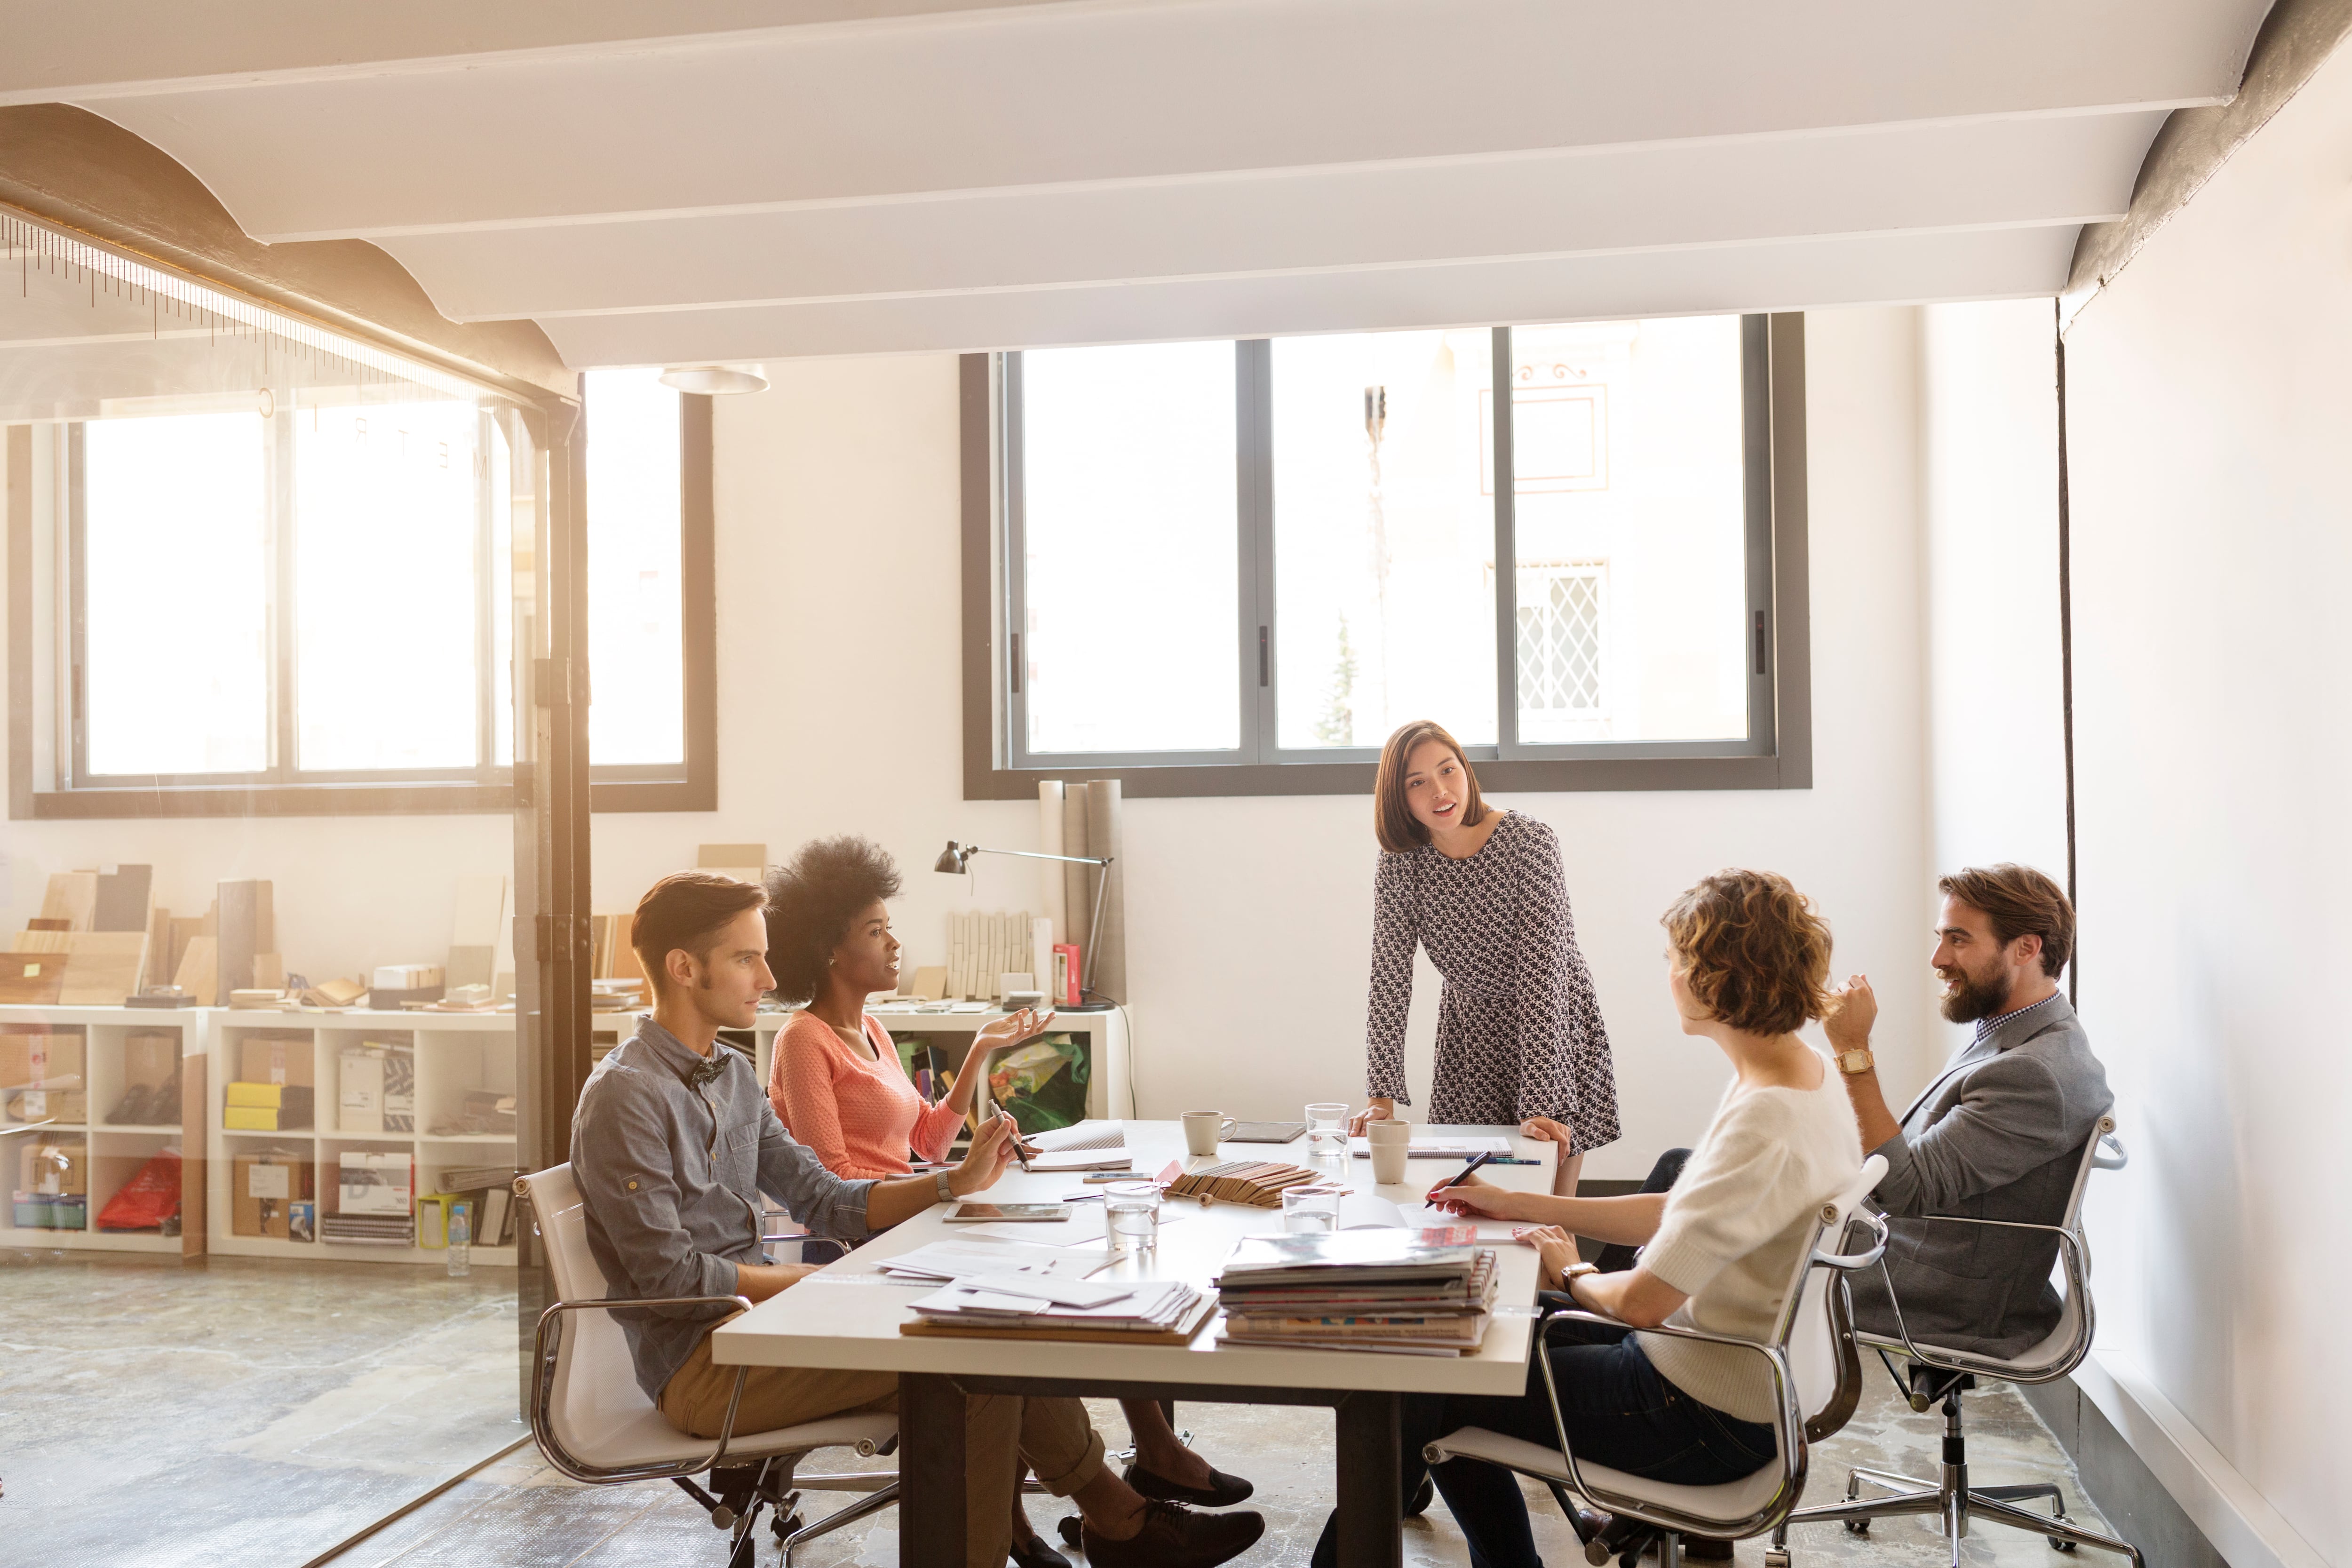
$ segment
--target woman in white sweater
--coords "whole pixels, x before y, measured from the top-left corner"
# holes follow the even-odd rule
[[[1637,1331],[1670,1323],[1759,1342],[1769,1335],[1819,1205],[1858,1175],[1862,1156],[1855,1120],[1828,1061],[1795,1034],[1822,1011],[1832,942],[1826,925],[1786,879],[1773,874],[1731,869],[1703,879],[1666,910],[1672,997],[1685,1033],[1713,1040],[1735,1071],[1706,1134],[1670,1192],[1589,1199],[1511,1192],[1474,1181],[1446,1192],[1459,1211],[1536,1224],[1522,1238],[1539,1250],[1542,1282],[1627,1328],[1580,1325],[1574,1343],[1559,1333],[1549,1353],[1570,1441],[1580,1458],[1673,1484],[1714,1485],[1745,1478],[1775,1457],[1772,1380],[1759,1355]],[[1435,1482],[1467,1537],[1478,1568],[1539,1568],[1520,1490],[1512,1475],[1475,1461],[1456,1460],[1434,1468]],[[1423,1444],[1462,1426],[1478,1426],[1550,1447],[1559,1441],[1538,1370],[1531,1367],[1524,1397],[1408,1397],[1404,1415],[1405,1496],[1420,1487]],[[1602,1274],[1578,1261],[1576,1235],[1643,1248],[1632,1269]],[[1329,1529],[1316,1561],[1328,1561]]]

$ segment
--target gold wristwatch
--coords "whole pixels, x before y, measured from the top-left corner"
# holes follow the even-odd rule
[[[1846,1076],[1857,1076],[1874,1068],[1874,1056],[1867,1045],[1861,1047],[1837,1052],[1835,1060],[1840,1071]]]
[[[1560,1271],[1560,1288],[1563,1292],[1572,1294],[1572,1281],[1577,1278],[1601,1272],[1598,1264],[1588,1261],[1579,1260],[1564,1266]]]

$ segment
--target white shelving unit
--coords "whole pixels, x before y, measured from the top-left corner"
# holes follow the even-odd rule
[[[335,1213],[338,1160],[345,1151],[406,1152],[414,1159],[418,1194],[438,1190],[437,1173],[451,1166],[514,1163],[519,1144],[513,1133],[432,1134],[429,1129],[456,1118],[468,1089],[515,1092],[515,1018],[513,1014],[474,1015],[362,1011],[331,1014],[214,1009],[208,1122],[215,1149],[209,1169],[210,1248],[232,1256],[397,1263],[438,1263],[446,1258],[441,1249],[232,1235],[231,1182],[233,1155],[265,1149],[294,1150],[311,1161],[318,1215]],[[226,1083],[236,1080],[244,1042],[257,1036],[286,1036],[288,1047],[309,1049],[316,1105],[314,1129],[290,1131],[229,1131],[221,1127]],[[338,1071],[341,1049],[366,1042],[410,1046],[415,1065],[416,1110],[413,1132],[345,1131],[339,1125]],[[477,1245],[470,1249],[475,1262],[513,1265],[516,1247]]]
[[[169,1146],[181,1145],[184,1162],[203,1163],[207,1153],[202,1135],[185,1138],[179,1123],[110,1124],[104,1120],[128,1089],[126,1041],[131,1034],[168,1034],[177,1036],[184,1074],[193,1055],[199,1071],[205,1066],[206,1024],[202,1009],[0,1005],[0,1030],[34,1026],[61,1035],[78,1033],[82,1039],[84,1120],[8,1135],[27,1124],[9,1120],[0,1103],[0,1180],[12,1192],[17,1186],[22,1146],[33,1138],[82,1139],[87,1149],[88,1196],[84,1229],[16,1228],[13,1203],[0,1216],[0,1247],[61,1247],[184,1255],[204,1251],[202,1217],[197,1215],[194,1235],[165,1236],[145,1232],[109,1233],[95,1228],[105,1204],[155,1154]],[[191,1209],[184,1198],[184,1219]]]

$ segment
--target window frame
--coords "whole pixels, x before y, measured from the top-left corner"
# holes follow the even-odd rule
[[[499,679],[488,655],[495,639],[487,513],[475,545],[478,763],[469,768],[434,770],[298,771],[293,767],[297,689],[290,496],[290,409],[274,412],[268,435],[269,690],[272,763],[266,770],[244,773],[98,775],[87,767],[85,495],[80,479],[85,421],[66,422],[57,460],[62,467],[49,552],[58,570],[36,585],[32,468],[34,425],[7,426],[6,533],[9,554],[10,817],[16,820],[334,815],[504,814],[518,808],[513,766],[492,763]],[[685,757],[681,764],[593,766],[590,771],[591,812],[708,811],[716,809],[715,532],[710,396],[680,395],[681,568]],[[35,652],[36,593],[48,595],[58,656],[44,662]],[[45,766],[37,767],[37,730],[55,735]],[[530,721],[518,711],[518,732]]]
[[[1271,369],[1270,339],[1236,342],[1241,742],[1233,752],[1027,753],[1023,694],[1017,691],[1023,580],[1019,354],[976,353],[961,356],[964,795],[971,800],[1034,798],[1038,783],[1115,778],[1134,797],[1367,794],[1373,784],[1378,747],[1282,749],[1276,731],[1278,682],[1271,465],[1265,445]],[[1738,741],[1526,743],[1517,739],[1516,497],[1511,458],[1513,419],[1494,420],[1497,743],[1465,748],[1488,789],[1538,791],[1766,789],[1811,787],[1803,314],[1790,312],[1742,317],[1747,615],[1756,618],[1748,670],[1749,738]],[[1494,387],[1511,386],[1510,327],[1493,329]]]

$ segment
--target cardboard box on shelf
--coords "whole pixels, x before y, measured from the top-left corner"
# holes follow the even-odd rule
[[[406,1152],[345,1151],[339,1155],[339,1214],[407,1216],[411,1213],[414,1193],[414,1163],[412,1154]]]
[[[291,1225],[294,1204],[313,1200],[313,1164],[300,1152],[289,1150],[265,1150],[234,1155],[232,1176],[232,1234],[238,1236],[294,1239]]]
[[[315,1086],[312,1040],[307,1032],[283,1031],[257,1031],[247,1034],[239,1042],[239,1081]]]
[[[158,1087],[168,1081],[180,1068],[181,1039],[175,1032],[133,1031],[125,1036],[124,1057],[124,1087]]]
[[[83,1088],[87,1068],[84,1037],[78,1027],[68,1033],[0,1028],[0,1091],[29,1088]]]
[[[16,1123],[50,1121],[67,1125],[85,1124],[88,1121],[88,1102],[84,1089],[24,1089],[0,1094],[0,1120]]]
[[[25,1147],[20,1151],[17,1190],[42,1195],[86,1196],[88,1190],[88,1145],[84,1138],[58,1139],[26,1136]]]

